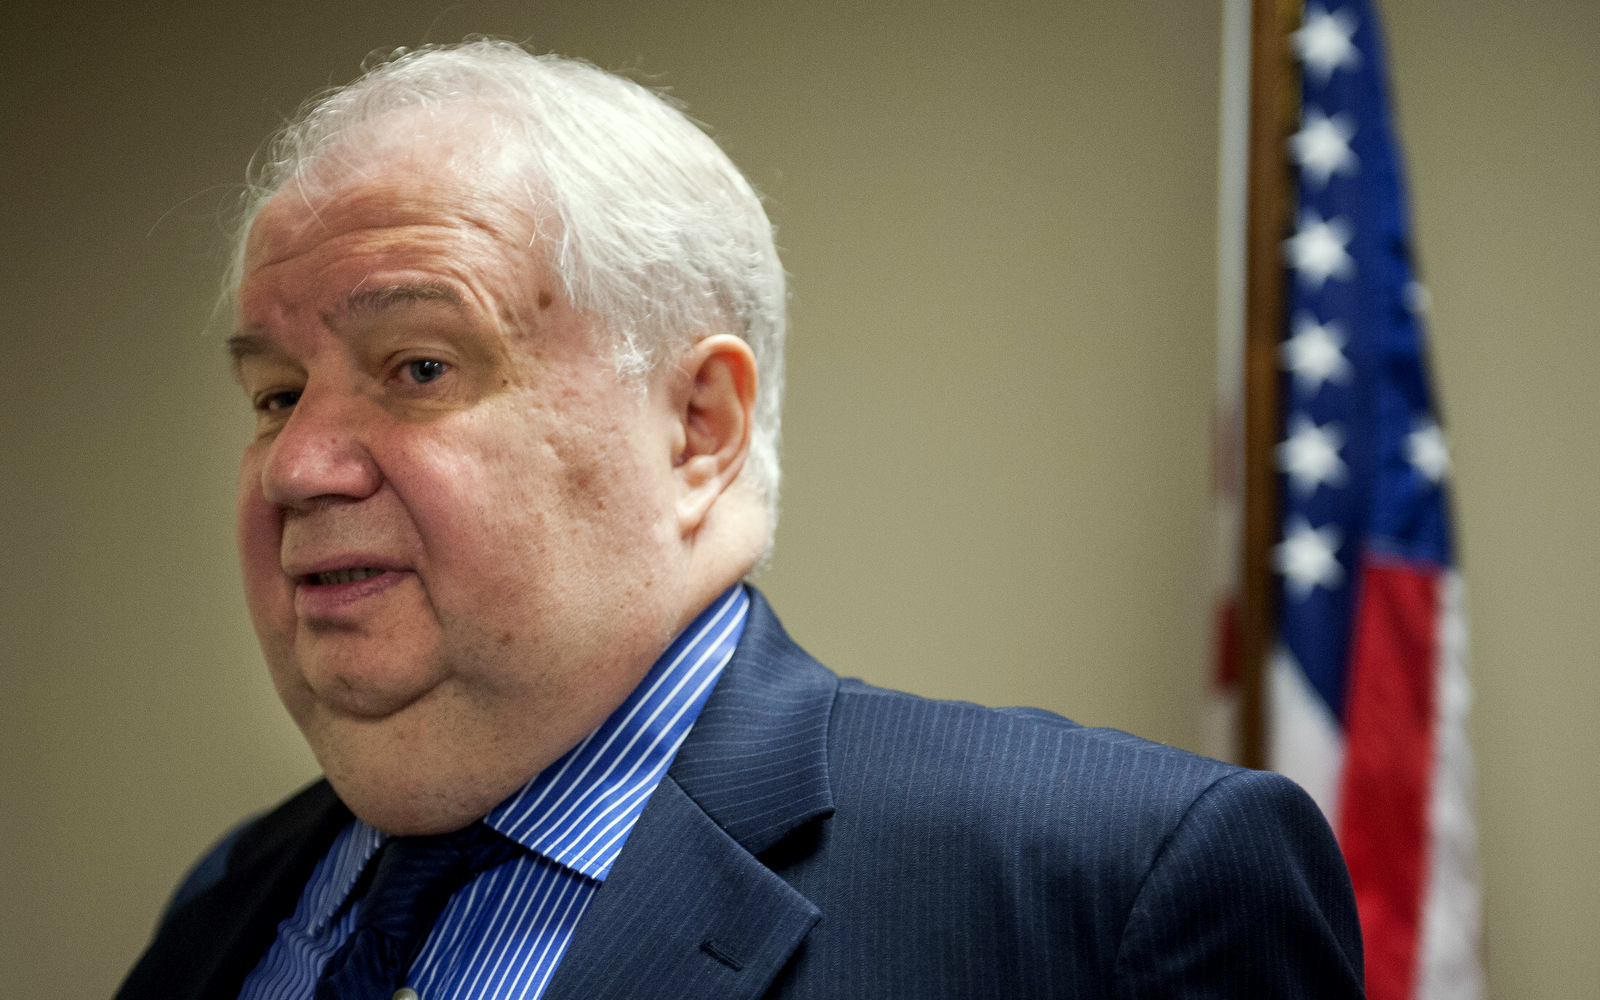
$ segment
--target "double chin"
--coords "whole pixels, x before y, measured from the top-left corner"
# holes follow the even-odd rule
[[[382,717],[357,717],[317,704],[300,725],[335,792],[356,815],[379,830],[396,835],[432,834],[454,830],[484,815],[532,774],[503,757],[506,750],[460,718],[448,692],[435,690],[432,697],[423,697],[406,708]]]

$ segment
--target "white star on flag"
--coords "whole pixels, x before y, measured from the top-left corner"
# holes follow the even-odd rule
[[[1433,483],[1439,483],[1448,471],[1450,463],[1448,447],[1441,429],[1436,422],[1429,420],[1421,423],[1406,437],[1405,446],[1406,458],[1420,474]]]
[[[1323,383],[1331,380],[1342,384],[1348,381],[1353,370],[1342,350],[1348,341],[1336,321],[1321,326],[1309,313],[1300,313],[1294,320],[1294,335],[1281,346],[1281,356],[1284,367],[1294,375],[1302,390],[1308,393],[1316,392]]]
[[[1311,496],[1319,484],[1341,485],[1346,481],[1348,469],[1338,453],[1344,442],[1343,432],[1337,424],[1332,423],[1319,427],[1304,415],[1298,413],[1291,419],[1291,435],[1276,448],[1279,468],[1288,475],[1295,490],[1303,497]]]
[[[1352,39],[1357,27],[1356,18],[1345,8],[1330,14],[1319,5],[1307,5],[1302,28],[1290,36],[1297,52],[1308,73],[1321,85],[1325,85],[1338,68],[1354,69],[1361,64],[1360,51],[1354,46]]]
[[[1345,248],[1353,236],[1342,219],[1337,218],[1324,222],[1315,211],[1308,210],[1302,213],[1296,234],[1284,242],[1285,254],[1297,272],[1301,281],[1319,291],[1330,276],[1346,280],[1354,275],[1355,267],[1353,259]]]
[[[1431,309],[1431,294],[1425,286],[1416,280],[1411,280],[1405,287],[1403,291],[1406,308],[1415,315],[1426,315]]]
[[[1355,174],[1360,163],[1349,144],[1356,130],[1351,118],[1342,112],[1329,118],[1318,109],[1313,107],[1306,110],[1301,130],[1290,138],[1290,149],[1304,176],[1315,188],[1322,189],[1334,173]]]
[[[1328,525],[1320,529],[1314,529],[1302,515],[1296,515],[1290,520],[1285,539],[1274,550],[1276,569],[1285,576],[1287,588],[1296,599],[1305,600],[1318,585],[1331,589],[1343,583],[1344,572],[1335,555],[1341,541],[1341,533],[1337,525]]]

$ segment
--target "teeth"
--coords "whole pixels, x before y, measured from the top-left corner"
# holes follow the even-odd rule
[[[316,581],[320,585],[342,584],[366,579],[384,573],[383,569],[366,567],[368,568],[354,568],[323,572],[316,574]]]

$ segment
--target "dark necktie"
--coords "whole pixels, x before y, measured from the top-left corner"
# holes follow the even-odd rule
[[[354,931],[329,959],[316,986],[314,1000],[388,1000],[403,983],[406,974],[440,913],[454,892],[478,874],[516,856],[523,848],[479,822],[450,834],[393,838],[386,842],[375,859],[371,884],[361,904]]]

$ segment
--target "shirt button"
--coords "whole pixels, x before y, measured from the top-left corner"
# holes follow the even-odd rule
[[[393,994],[392,1000],[420,1000],[419,994],[414,990],[408,987],[402,987]]]

